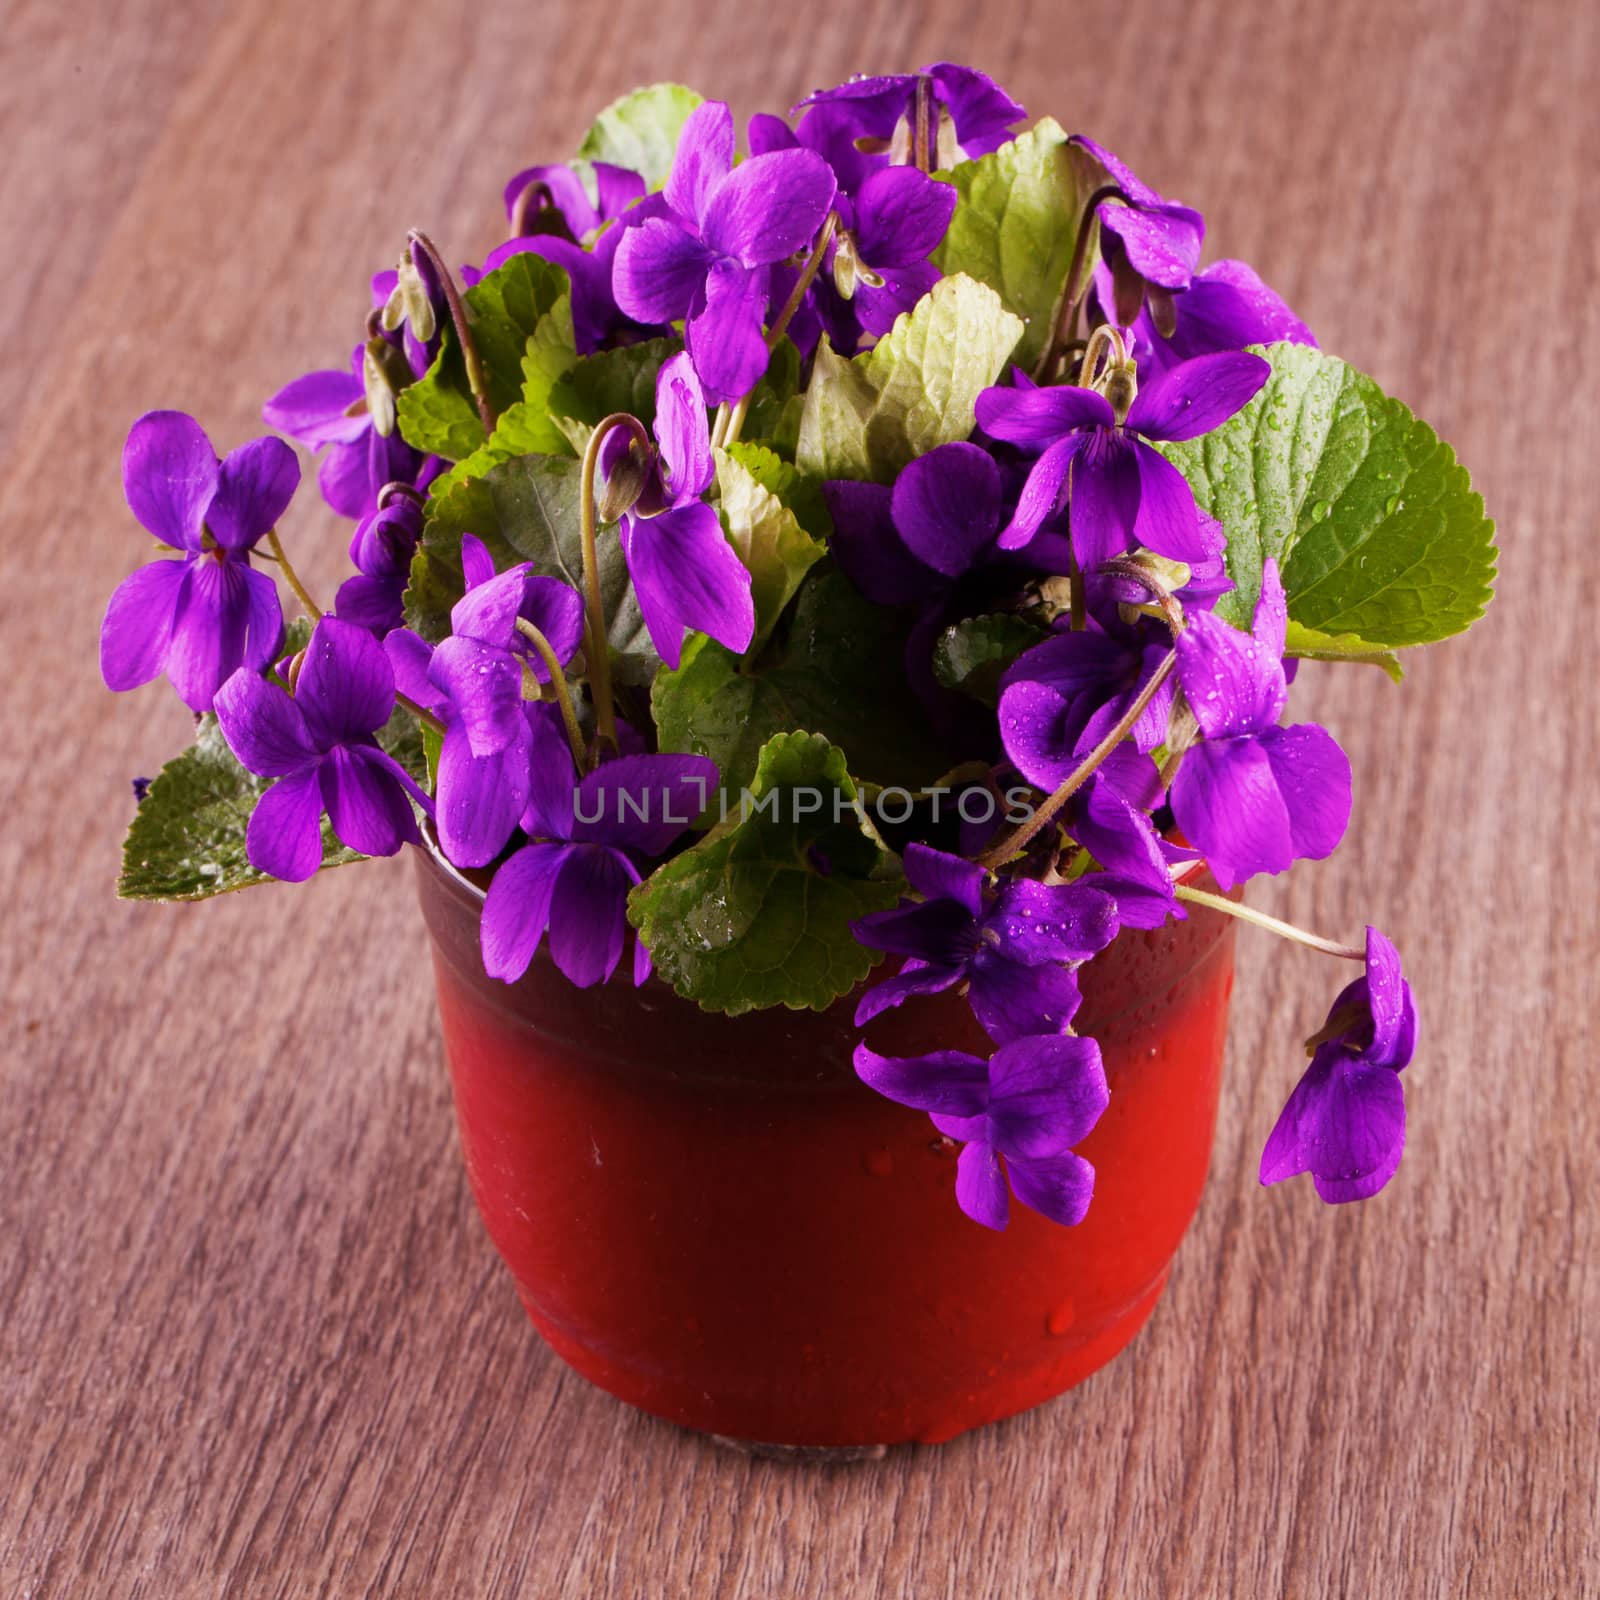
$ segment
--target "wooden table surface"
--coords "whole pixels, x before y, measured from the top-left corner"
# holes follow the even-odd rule
[[[1571,1596],[1599,1594],[1595,1006],[1597,930],[1596,456],[1600,449],[1600,9],[1581,0],[1415,0],[958,3],[741,7],[719,0],[457,6],[420,0],[8,0],[0,180],[10,300],[0,412],[6,920],[0,1162],[0,1594],[7,1596],[711,1596]],[[110,897],[132,774],[151,772],[184,741],[187,719],[163,685],[115,703],[98,685],[94,638],[105,596],[146,547],[119,497],[118,450],[132,416],[157,405],[192,409],[227,444],[257,432],[262,397],[350,347],[369,272],[419,223],[465,258],[497,241],[499,183],[522,163],[564,155],[596,108],[638,82],[678,76],[750,113],[857,70],[893,70],[944,56],[976,59],[1034,110],[1096,133],[1163,189],[1205,207],[1215,252],[1250,258],[1323,335],[1454,441],[1501,524],[1501,598],[1475,634],[1418,657],[1402,689],[1365,670],[1308,669],[1296,698],[1345,742],[1356,769],[1356,817],[1339,858],[1259,889],[1257,902],[1333,932],[1378,920],[1406,951],[1427,1033],[1408,1083],[1410,1146],[1397,1181],[1365,1207],[1322,1209],[1303,1182],[1260,1191],[1254,1163],[1334,982],[1324,962],[1245,933],[1221,1126],[1209,1187],[1162,1306],[1129,1353],[1057,1404],[951,1443],[843,1470],[754,1462],[624,1408],[565,1372],[532,1335],[474,1213],[460,1164],[407,865],[394,861],[194,908],[127,906]],[[306,495],[286,532],[324,580],[338,568],[344,534]]]

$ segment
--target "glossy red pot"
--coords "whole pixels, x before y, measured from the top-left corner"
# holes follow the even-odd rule
[[[469,1178],[487,1227],[539,1332],[570,1367],[624,1401],[681,1424],[734,1439],[798,1447],[938,1441],[1053,1398],[1109,1361],[1149,1318],[1202,1191],[1211,1148],[1233,970],[1232,919],[1203,910],[1154,934],[1126,931],[1082,974],[1085,1001],[1077,1027],[1099,1039],[1111,1090],[1110,1107],[1080,1149],[1097,1170],[1095,1198],[1083,1224],[1066,1229],[1014,1204],[1009,1230],[995,1234],[965,1219],[954,1202],[955,1149],[919,1114],[878,1097],[853,1075],[853,997],[822,1014],[776,1010],[732,1018],[704,1013],[655,979],[636,991],[622,969],[603,989],[573,989],[542,954],[521,982],[506,987],[483,974],[477,945],[481,892],[426,852],[416,851],[420,900],[433,943],[441,1019]],[[891,1054],[990,1047],[958,995],[914,1001],[872,1025],[874,1047]]]

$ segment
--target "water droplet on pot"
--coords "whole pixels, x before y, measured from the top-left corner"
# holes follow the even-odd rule
[[[1053,1337],[1063,1337],[1071,1328],[1075,1320],[1075,1310],[1073,1302],[1069,1299],[1062,1302],[1049,1312],[1046,1321],[1047,1333]]]

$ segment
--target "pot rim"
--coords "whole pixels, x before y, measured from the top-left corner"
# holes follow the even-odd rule
[[[438,842],[432,823],[424,816],[419,824],[420,848],[430,867],[442,876],[456,895],[463,898],[481,913],[488,891],[448,860]],[[822,1016],[846,1006],[853,1012],[859,989],[875,981],[871,974],[849,993],[836,997],[830,1006],[821,1010],[781,1006],[758,1007],[731,1016],[707,1012],[698,1003],[678,994],[653,968],[645,984],[656,987],[671,1001],[707,1015],[720,1015],[724,1021],[777,1014]],[[1189,917],[1219,921],[1219,936],[1237,932],[1233,920],[1202,906],[1190,907]],[[1145,1001],[1140,998],[1094,1019],[1100,1029],[1137,1009]],[[1174,876],[1176,882],[1186,881],[1207,871],[1204,858],[1184,865]],[[535,961],[549,961],[548,940],[541,940]],[[1203,953],[1173,981],[1182,982],[1205,957]],[[1237,886],[1227,897],[1242,900],[1243,894]]]

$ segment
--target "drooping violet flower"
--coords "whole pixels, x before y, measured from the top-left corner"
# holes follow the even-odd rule
[[[1065,499],[1070,498],[1071,543],[1082,568],[1090,570],[1139,544],[1172,560],[1196,565],[1217,555],[1185,478],[1146,441],[1190,440],[1226,421],[1247,403],[1271,375],[1268,363],[1252,353],[1234,352],[1203,357],[1175,367],[1138,392],[1123,417],[1099,391],[1070,385],[1040,388],[1015,371],[1016,388],[989,388],[979,396],[975,414],[985,433],[1039,454],[1020,496],[1016,514],[998,542],[1007,549],[1026,546]]]
[[[906,849],[903,860],[908,881],[922,899],[852,921],[851,932],[862,946],[907,957],[899,973],[864,992],[854,1018],[857,1027],[913,996],[941,992],[965,981],[974,1014],[996,1042],[1066,1029],[1081,1002],[1073,969],[1112,942],[1118,927],[1115,901],[1088,883],[1048,885],[1029,879],[1008,880],[991,889],[981,866],[913,841]]]
[[[464,725],[474,754],[493,755],[516,737],[521,716],[523,673],[528,670],[540,684],[551,681],[545,660],[518,626],[519,619],[533,624],[546,638],[562,666],[573,656],[583,635],[583,604],[576,590],[559,579],[533,574],[526,561],[498,574],[487,548],[474,535],[462,535],[462,563],[466,592],[451,610],[451,635],[436,646],[428,670],[434,686],[449,696]]]
[[[403,621],[402,598],[409,581],[411,562],[422,534],[423,514],[421,506],[410,495],[400,495],[362,519],[350,541],[349,554],[358,574],[342,582],[335,598],[335,612],[340,618],[365,628],[381,639]]]
[[[940,167],[954,165],[958,159],[975,159],[1011,140],[1011,128],[1026,117],[1026,110],[982,72],[943,61],[923,68],[919,73],[856,77],[835,88],[813,92],[792,108],[792,112],[807,112],[800,125],[802,132],[813,111],[828,107],[847,107],[856,117],[860,135],[877,141],[885,152],[897,141],[908,143],[916,121],[919,86],[924,84],[937,125],[929,129],[929,158]]]
[[[627,934],[626,901],[630,888],[641,880],[640,864],[661,856],[704,808],[718,781],[718,768],[706,758],[686,755],[621,755],[579,779],[555,708],[537,704],[530,710],[532,791],[520,825],[533,842],[513,853],[497,871],[486,896],[481,923],[481,945],[486,972],[509,983],[525,973],[547,929],[554,963],[579,988],[608,981],[621,958]],[[650,954],[636,938],[633,974],[636,986],[650,974]]]
[[[663,364],[657,376],[656,447],[643,467],[643,489],[619,523],[619,539],[651,642],[669,668],[677,669],[686,629],[700,630],[732,651],[743,652],[752,640],[755,620],[751,576],[727,540],[716,511],[701,498],[716,477],[704,395],[689,353],[681,352]],[[600,467],[609,477],[632,446],[627,430],[615,428],[602,443]]]
[[[1406,1138],[1404,1096],[1399,1075],[1415,1054],[1416,1013],[1410,985],[1404,980],[1398,951],[1381,932],[1369,926],[1366,933],[1366,972],[1340,992],[1317,1039],[1312,1062],[1291,1095],[1266,1144],[1261,1161],[1260,1181],[1267,1186],[1309,1170],[1319,1197],[1330,1204],[1366,1199],[1381,1190],[1397,1170]]]
[[[283,636],[283,617],[275,583],[250,565],[250,552],[282,516],[298,485],[301,471],[292,451],[278,439],[261,438],[236,448],[221,462],[196,420],[178,411],[145,413],[132,427],[123,454],[123,486],[128,505],[142,526],[182,559],[153,561],[127,577],[112,594],[100,630],[100,664],[107,687],[119,691],[141,686],[164,671],[183,702],[196,712],[210,711],[217,690],[241,664],[259,673],[272,663]]]
[[[1155,285],[1158,294],[1186,289],[1197,270],[1206,226],[1199,211],[1166,199],[1145,183],[1113,153],[1086,136],[1076,135],[1072,140],[1102,165],[1110,181],[1123,189],[1129,204],[1108,198],[1095,209],[1101,230],[1101,250],[1119,292],[1113,296],[1118,324],[1132,323],[1149,285]]]
[[[598,162],[592,164],[598,203],[592,202],[578,174],[567,164],[538,165],[519,172],[505,185],[504,200],[508,223],[523,222],[522,230],[514,237],[532,237],[550,232],[578,245],[645,195],[647,187],[639,173],[613,164]]]
[[[411,448],[396,430],[387,435],[379,433],[368,410],[363,376],[363,347],[355,347],[349,372],[323,368],[291,381],[264,405],[262,415],[267,425],[293,438],[313,452],[329,446],[318,470],[318,485],[324,499],[340,515],[360,519],[376,509],[377,495],[386,483],[398,482],[424,488],[440,471],[440,462]]]
[[[626,230],[653,215],[666,215],[666,203],[659,197],[646,198],[643,178],[627,169],[596,162],[599,205],[594,207],[570,167],[536,167],[518,175],[506,189],[508,214],[515,217],[517,196],[533,183],[548,189],[551,202],[533,215],[537,225],[497,247],[485,261],[484,272],[491,272],[518,253],[534,253],[561,267],[568,275],[576,350],[581,356],[615,345],[635,343],[668,331],[666,322],[648,324],[627,316],[618,305],[613,288],[615,256]]]
[[[1285,341],[1315,346],[1317,342],[1310,329],[1243,260],[1222,260],[1194,274],[1185,288],[1170,291],[1171,325],[1166,333],[1159,328],[1148,306],[1143,306],[1130,327],[1140,354],[1141,372],[1146,379],[1159,376],[1182,362],[1213,353],[1243,349],[1250,345]],[[1091,316],[1111,317],[1115,307],[1111,270],[1103,265],[1096,267],[1090,299]]]
[[[247,857],[258,870],[287,881],[304,881],[319,869],[323,852],[320,819],[326,810],[336,836],[348,847],[368,856],[394,855],[402,844],[419,839],[410,800],[432,813],[432,802],[374,737],[394,712],[394,678],[381,645],[364,629],[325,615],[313,629],[293,695],[246,667],[235,672],[216,694],[215,709],[223,735],[242,764],[252,772],[279,780],[263,793],[248,823]]]
[[[763,331],[768,306],[771,266],[809,247],[835,199],[835,179],[826,162],[812,150],[796,148],[755,156],[734,167],[734,120],[725,102],[707,102],[696,108],[685,124],[664,193],[667,211],[626,229],[616,252],[613,286],[617,302],[626,315],[648,325],[684,319],[687,350],[712,403],[735,400],[750,392],[766,370],[769,358]]]
[[[1281,873],[1296,859],[1323,859],[1337,847],[1347,826],[1351,802],[1351,770],[1344,752],[1324,729],[1314,724],[1277,727],[1288,698],[1282,658],[1288,612],[1275,561],[1267,559],[1251,634],[1243,634],[1207,612],[1193,615],[1176,641],[1179,680],[1205,740],[1187,752],[1172,784],[1171,803],[1178,827],[1205,857],[1223,889],[1260,872]]]
[[[1084,1218],[1093,1195],[1094,1168],[1071,1148],[1090,1133],[1110,1102],[1099,1046],[1091,1038],[1053,1034],[1018,1038],[1000,1046],[989,1061],[955,1050],[908,1058],[882,1057],[863,1044],[857,1046],[853,1064],[863,1081],[890,1100],[929,1112],[940,1133],[966,1143],[958,1162],[956,1192],[960,1208],[975,1221],[993,1229],[1004,1229],[1009,1219],[1008,1185],[1019,1201],[1055,1221],[1072,1226]]]

